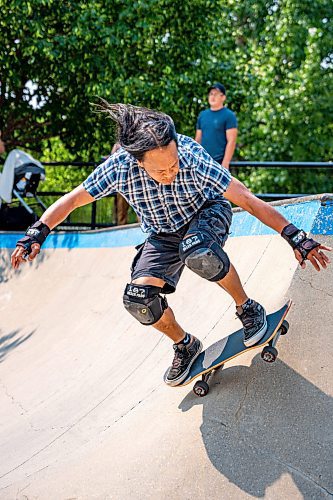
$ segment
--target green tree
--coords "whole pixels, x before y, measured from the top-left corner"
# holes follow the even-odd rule
[[[251,86],[248,93],[248,98],[243,101],[240,113],[251,120],[244,120],[244,146],[241,154],[246,158],[257,156],[264,160],[309,161],[323,161],[331,159],[333,155],[332,128],[333,96],[332,62],[332,48],[329,41],[332,36],[332,26],[328,17],[332,14],[329,0],[308,1],[294,1],[273,2],[267,8],[263,22],[250,43],[248,71],[251,76]]]
[[[210,45],[206,24],[212,16],[213,1],[199,0],[184,2],[170,0],[126,1],[119,0],[83,1],[28,0],[24,3],[18,0],[5,3],[1,0],[0,30],[2,47],[0,60],[1,74],[0,101],[1,110],[0,127],[8,147],[24,147],[33,151],[54,150],[55,142],[45,143],[47,139],[58,138],[69,154],[82,159],[96,158],[109,152],[113,138],[112,127],[92,112],[89,102],[96,101],[96,96],[102,96],[112,101],[122,101],[159,108],[173,115],[180,129],[193,133],[194,121],[193,99],[198,83],[206,79],[206,70],[203,63]]]
[[[19,147],[32,151],[42,160],[97,160],[109,153],[114,137],[112,124],[93,112],[89,103],[101,96],[113,102],[129,102],[162,110],[173,116],[179,132],[193,136],[197,114],[206,104],[208,83],[221,80],[228,88],[228,104],[238,115],[240,130],[237,158],[248,160],[328,160],[333,158],[332,130],[333,94],[332,71],[332,17],[331,0],[248,0],[242,3],[235,0],[78,0],[58,2],[54,0],[12,0],[8,2],[0,0],[1,13],[0,24],[1,45],[0,60],[0,127],[8,149]],[[274,190],[297,191],[325,190],[325,173],[315,176],[309,172],[261,171],[251,170],[239,175],[256,191]],[[69,186],[68,176],[75,182],[80,172],[55,174],[56,170],[47,170],[55,183]]]
[[[220,38],[216,56],[211,65],[216,68],[216,60],[222,60],[229,79],[233,109],[237,112],[240,126],[239,144],[237,155],[239,160],[266,161],[327,161],[333,159],[333,84],[332,71],[333,67],[332,36],[332,5],[330,0],[282,0],[237,2],[230,0],[221,4],[221,9],[228,9],[232,23],[226,23],[225,18],[221,19],[220,30],[225,36]],[[316,172],[284,169],[264,170],[240,170],[240,176],[254,191],[297,192],[316,192],[333,190],[333,178],[324,170]],[[222,55],[228,52],[228,67]]]

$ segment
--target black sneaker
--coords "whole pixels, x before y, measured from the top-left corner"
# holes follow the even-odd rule
[[[202,349],[202,342],[191,334],[189,343],[185,344],[181,343],[172,345],[175,352],[174,358],[171,366],[168,370],[165,375],[164,380],[166,384],[171,386],[175,386],[181,383],[187,376],[193,363],[200,353]]]
[[[243,305],[236,308],[236,315],[241,321],[243,325],[244,337],[244,344],[246,347],[250,347],[254,345],[260,341],[264,336],[267,330],[267,326],[266,313],[264,308],[258,303],[251,299],[248,299]]]

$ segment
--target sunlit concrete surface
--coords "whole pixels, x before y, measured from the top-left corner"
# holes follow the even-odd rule
[[[173,356],[171,342],[156,330],[139,325],[123,308],[122,296],[137,243],[144,238],[138,228],[71,235],[69,244],[64,235],[53,235],[37,261],[15,272],[9,268],[10,247],[19,235],[0,234],[0,319],[0,499],[225,499],[260,498],[276,499],[327,498],[332,495],[332,354],[333,268],[318,273],[309,267],[305,270],[298,268],[291,249],[280,237],[265,229],[246,214],[237,211],[226,248],[242,279],[248,294],[265,305],[268,312],[275,311],[290,297],[294,303],[288,318],[291,330],[278,343],[279,357],[275,364],[265,364],[260,357],[260,351],[253,350],[229,363],[212,380],[211,391],[205,399],[194,396],[191,384],[183,388],[168,388],[163,382],[163,375]],[[167,298],[184,328],[202,339],[205,347],[239,327],[232,301],[223,290],[185,270],[176,293]],[[316,239],[333,247],[332,201],[319,197],[277,205],[294,222],[315,234]]]

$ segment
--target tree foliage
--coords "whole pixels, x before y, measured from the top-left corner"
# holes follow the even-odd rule
[[[212,15],[213,1],[199,0],[184,2],[169,0],[130,1],[110,0],[85,2],[79,0],[60,2],[53,0],[28,0],[23,6],[20,0],[13,0],[8,4],[3,5],[0,23],[2,44],[1,67],[1,89],[0,102],[2,110],[0,128],[9,147],[18,146],[40,151],[44,145],[42,139],[59,137],[69,152],[83,159],[109,152],[112,138],[112,126],[92,113],[90,104],[98,95],[115,102],[123,101],[162,109],[172,114],[180,128],[187,122],[187,130],[193,130],[194,111],[191,107],[199,81],[205,80],[203,74],[197,71],[197,61],[207,59],[206,23]]]
[[[331,19],[332,15],[331,2],[325,0],[279,1],[275,0],[270,3],[249,1],[241,4],[239,18],[244,20],[240,23],[238,38],[241,42],[235,50],[239,57],[236,67],[237,74],[242,74],[241,79],[245,84],[241,87],[246,93],[240,103],[239,112],[242,127],[242,156],[266,160],[305,161],[318,161],[331,159],[333,154],[333,144],[332,140],[333,124],[331,118],[333,110],[333,54],[330,42],[333,33]],[[252,18],[248,17],[253,7],[257,7],[257,15]]]
[[[179,132],[193,136],[198,113],[206,104],[207,85],[215,81],[222,81],[228,89],[228,104],[238,115],[240,130],[236,159],[248,160],[325,161],[333,158],[332,136],[333,92],[332,17],[331,0],[248,0],[242,3],[235,0],[70,0],[59,2],[55,0],[12,0],[8,2],[1,1],[0,28],[1,41],[0,128],[8,149],[20,147],[37,153],[41,160],[68,159],[97,160],[110,151],[115,136],[111,123],[92,112],[90,102],[96,102],[96,96],[101,96],[113,102],[126,102],[160,109],[172,115]],[[286,176],[283,172],[252,172],[245,175],[254,189],[268,189],[268,183],[277,183],[297,192],[299,177],[297,173]],[[304,173],[308,190],[312,184],[308,173]]]

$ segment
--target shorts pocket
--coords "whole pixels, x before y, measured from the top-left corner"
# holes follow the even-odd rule
[[[142,254],[143,250],[144,247],[146,242],[143,243],[136,246],[135,245],[135,250],[136,248],[137,252],[132,262],[131,269],[130,267],[131,272],[133,272]]]

